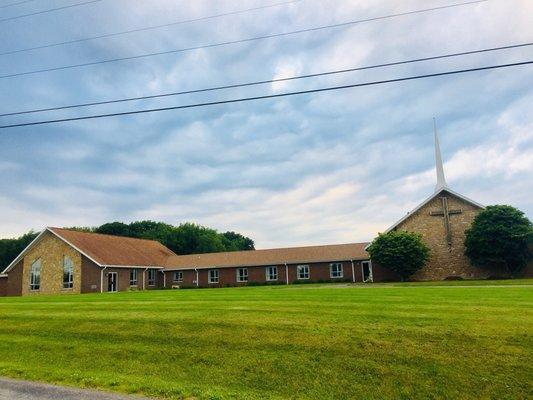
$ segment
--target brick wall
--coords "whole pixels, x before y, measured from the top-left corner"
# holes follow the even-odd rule
[[[237,267],[214,268],[219,270],[219,280],[218,284],[208,284],[208,269],[198,269],[199,286],[206,287],[243,286],[250,283],[271,284],[279,283],[286,284],[286,268],[284,264],[276,265],[278,272],[278,277],[277,281],[266,281],[266,266],[261,266],[247,267],[248,271],[248,282],[237,282]],[[310,279],[305,281],[348,281],[352,282],[353,279],[351,261],[343,261],[343,277],[337,278],[331,278],[330,273],[330,263],[307,263],[310,267]],[[173,280],[174,275],[174,271],[166,271],[166,287],[170,288],[174,285],[185,287],[196,286],[196,271],[192,270],[182,270],[183,274],[183,282],[177,282]],[[297,264],[288,264],[289,279],[289,283],[294,283],[298,281],[297,272]],[[354,261],[354,270],[356,283],[362,281],[361,265],[360,261]],[[378,267],[378,277],[380,276]]]
[[[7,291],[6,289],[7,296],[22,296],[22,279],[23,265],[23,261],[20,261],[9,271],[7,281],[8,279],[7,286]]]
[[[414,275],[412,279],[421,280],[442,280],[451,276],[459,276],[465,278],[485,278],[491,275],[489,271],[472,266],[464,253],[465,232],[471,225],[475,217],[482,209],[453,195],[446,192],[441,195],[447,196],[449,209],[460,209],[463,213],[450,215],[451,245],[447,243],[443,216],[432,216],[429,212],[442,210],[442,203],[439,195],[400,224],[396,229],[420,233],[430,249],[430,258],[426,266]]]
[[[5,277],[0,277],[0,296],[7,296],[7,285],[8,281],[7,276]]]
[[[80,253],[49,232],[46,232],[41,239],[25,256],[23,260],[21,289],[22,295],[45,294],[81,293],[81,267],[82,261]],[[68,256],[72,260],[74,269],[73,284],[73,288],[67,289],[63,288],[63,256]],[[30,290],[30,270],[32,263],[41,258],[41,276],[40,289],[37,291]],[[10,280],[13,271],[9,272]]]

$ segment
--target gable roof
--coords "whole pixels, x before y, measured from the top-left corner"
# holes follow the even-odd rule
[[[82,232],[58,228],[46,228],[51,232],[69,244],[101,266],[123,266],[162,267],[166,264],[166,260],[171,256],[176,256],[172,251],[158,241],[102,234]]]
[[[280,265],[285,264],[326,262],[356,260],[364,260],[369,258],[369,254],[364,250],[368,243],[355,243],[332,245],[312,246],[258,250],[199,254],[175,256],[170,257],[165,269],[172,270],[197,268],[199,269],[232,267]]]
[[[31,242],[3,272],[6,273],[20,261],[30,249],[34,247],[42,238],[46,233],[50,233],[66,243],[94,262],[99,266],[134,267],[156,267],[163,268],[169,257],[177,255],[157,241],[101,234],[82,232],[59,228],[46,228]]]
[[[441,193],[446,192],[457,197],[462,200],[473,205],[482,209],[486,208],[479,203],[476,202],[452,190],[447,187],[443,187],[439,190],[438,190],[430,196],[399,220],[387,229],[384,233],[388,233],[399,225],[420,209],[427,204],[436,197],[440,195]]]

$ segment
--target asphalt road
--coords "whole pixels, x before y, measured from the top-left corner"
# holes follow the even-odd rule
[[[14,380],[6,378],[0,378],[0,400],[150,400],[142,397],[113,394],[99,391],[61,387],[57,386],[40,383],[24,381]]]

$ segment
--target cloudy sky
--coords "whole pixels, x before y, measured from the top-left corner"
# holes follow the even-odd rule
[[[369,240],[433,192],[435,184],[432,119],[437,116],[448,183],[453,189],[483,204],[512,204],[533,218],[533,68],[527,66],[354,89],[194,109],[0,130],[0,237],[11,237],[47,226],[98,225],[105,222],[150,219],[176,224],[187,220],[223,230],[234,230],[253,237],[258,248]],[[526,42],[533,40],[533,2],[526,0],[492,0],[476,4],[289,36],[80,68],[0,79],[0,113],[85,102],[161,93],[290,76]],[[159,29],[14,54],[0,55],[0,75],[223,42],[451,4],[461,0],[302,0],[253,11]],[[275,4],[284,0],[152,0],[106,0],[49,13],[2,21],[6,18],[76,3],[82,0],[36,0],[0,9],[0,53],[14,50]],[[167,106],[309,89],[533,59],[532,47],[485,54],[291,82],[25,116],[0,117],[0,125],[24,121]],[[0,0],[0,7],[16,1]]]

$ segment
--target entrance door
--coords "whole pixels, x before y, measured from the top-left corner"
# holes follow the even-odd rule
[[[362,273],[362,278],[363,282],[373,282],[373,278],[372,267],[371,261],[364,261],[361,263]]]
[[[118,284],[117,272],[109,272],[108,275],[108,292],[117,292]]]

